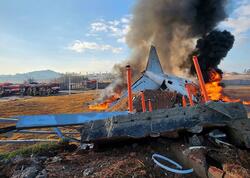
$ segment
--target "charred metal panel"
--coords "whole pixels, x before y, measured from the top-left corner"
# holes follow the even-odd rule
[[[165,135],[168,133],[177,132],[181,130],[186,130],[194,133],[198,133],[202,131],[202,128],[207,127],[225,126],[229,123],[235,120],[242,119],[247,119],[247,113],[244,107],[241,103],[232,103],[212,102],[208,102],[210,103],[197,105],[193,107],[189,107],[185,108],[179,107],[151,112],[131,114],[125,115],[118,115],[105,120],[94,121],[90,123],[83,124],[82,128],[80,129],[82,142],[96,142],[106,140],[112,140],[124,138],[139,138],[146,137],[152,135]]]

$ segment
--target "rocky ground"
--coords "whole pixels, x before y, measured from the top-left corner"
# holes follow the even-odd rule
[[[174,160],[179,160],[175,154],[173,149],[178,149],[183,147],[184,140],[170,140],[162,138],[157,139],[145,139],[138,142],[130,142],[108,145],[103,145],[97,149],[85,150],[79,150],[78,146],[73,144],[69,145],[60,145],[38,153],[21,155],[17,155],[8,159],[2,159],[0,163],[0,177],[19,177],[23,178],[28,177],[42,178],[49,177],[132,177],[159,177],[180,178],[184,177],[191,178],[199,177],[193,173],[185,175],[177,174],[165,171],[154,164],[151,158],[153,153],[159,153]],[[250,156],[249,152],[245,150],[232,148],[214,147],[209,146],[207,150],[205,160],[200,156],[201,150],[195,151],[187,154],[199,164],[205,161],[210,167],[201,166],[205,169],[217,168],[209,172],[214,175],[223,172],[223,174],[235,178],[241,177],[246,178],[250,176]],[[189,165],[188,167],[184,167],[184,169],[193,168]],[[176,147],[172,145],[179,145]]]
[[[38,178],[47,177],[161,177],[165,176],[170,177],[197,177],[193,174],[186,176],[178,176],[172,173],[165,172],[154,164],[151,159],[152,154],[156,152],[171,156],[169,141],[159,140],[145,140],[139,143],[127,143],[124,145],[107,145],[97,149],[91,150],[79,150],[76,145],[61,146],[51,149],[46,152],[42,152],[36,155],[22,156],[18,155],[8,160],[2,160],[0,164],[1,173],[0,177],[34,177]]]

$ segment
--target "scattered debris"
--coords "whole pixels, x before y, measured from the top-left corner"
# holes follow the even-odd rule
[[[88,176],[93,173],[94,169],[92,168],[88,168],[83,171],[83,176]]]
[[[195,149],[193,148],[198,148],[200,147],[189,148],[188,145],[185,145],[176,143],[171,145],[171,150],[174,154],[178,161],[182,163],[183,166],[189,167],[191,166],[196,174],[200,177],[206,177],[207,170],[206,172],[206,170],[207,164],[205,156],[206,149]]]
[[[188,174],[193,172],[193,169],[190,169],[184,170],[181,165],[170,159],[161,155],[157,154],[153,154],[152,157],[152,158],[155,163],[156,164],[162,168],[168,171],[179,174]],[[168,162],[176,166],[177,168],[178,169],[171,168],[167,166],[162,164],[158,161],[157,160],[156,158],[158,158]]]
[[[54,157],[53,157],[51,162],[54,163],[63,161],[62,160],[62,158],[61,158],[57,156],[56,156]]]

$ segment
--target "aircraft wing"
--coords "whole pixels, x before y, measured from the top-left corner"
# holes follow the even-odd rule
[[[50,127],[66,126],[79,125],[86,123],[92,122],[98,120],[102,120],[110,118],[114,116],[122,115],[126,115],[129,113],[125,112],[93,112],[91,113],[68,114],[62,114],[42,115],[22,116],[15,117],[18,119],[18,120],[16,124],[16,128],[19,129],[35,128]]]

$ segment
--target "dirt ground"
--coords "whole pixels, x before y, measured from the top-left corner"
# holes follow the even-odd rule
[[[227,95],[232,97],[235,98],[239,98],[246,101],[250,101],[250,86],[246,85],[247,86],[227,86],[224,90]]]
[[[53,157],[47,158],[42,167],[47,170],[48,177],[126,177],[179,177],[197,177],[193,174],[186,176],[181,176],[162,171],[160,168],[155,166],[151,159],[151,155],[157,152],[172,157],[171,153],[169,150],[169,142],[164,142],[157,140],[152,140],[141,143],[126,143],[121,146],[117,145],[110,145],[96,151],[88,151],[58,152],[55,156],[61,158],[54,162]],[[0,117],[12,117],[20,115],[50,114],[67,113],[72,113],[89,112],[88,104],[93,102],[95,98],[97,98],[99,94],[95,90],[83,93],[66,96],[35,97],[10,100],[0,101]],[[234,98],[239,98],[243,100],[250,100],[250,86],[237,87],[229,87],[224,90],[226,94]],[[55,138],[55,136],[44,135],[40,136],[16,134],[8,135],[0,135],[0,140],[9,139],[19,139],[42,138]],[[10,151],[25,145],[0,145],[0,152]],[[248,105],[247,109],[250,113],[250,108]],[[248,153],[246,155],[250,157]]]
[[[193,173],[186,175],[178,175],[170,172],[166,172],[154,164],[151,158],[153,153],[160,153],[167,156],[172,159],[176,159],[172,154],[170,150],[171,141],[169,142],[162,139],[155,139],[151,140],[145,140],[135,143],[129,142],[121,144],[103,146],[97,150],[84,150],[76,151],[74,145],[69,146],[70,148],[65,149],[65,147],[45,153],[43,153],[38,156],[30,158],[30,157],[22,158],[18,157],[5,163],[4,165],[0,163],[0,177],[2,167],[2,173],[5,177],[9,177],[18,172],[21,168],[25,170],[28,167],[39,164],[37,169],[42,170],[46,170],[46,176],[56,178],[60,177],[65,178],[72,177],[83,177],[106,178],[113,177],[115,178],[132,177],[136,178],[141,177],[149,177],[153,178],[158,177],[181,178],[196,178],[197,176]]]
[[[226,94],[234,99],[241,99],[243,101],[250,101],[250,86],[246,85],[248,86],[229,86],[224,89],[225,94]],[[246,107],[246,108],[248,112],[248,116],[250,119],[250,105],[249,105],[247,106]]]

